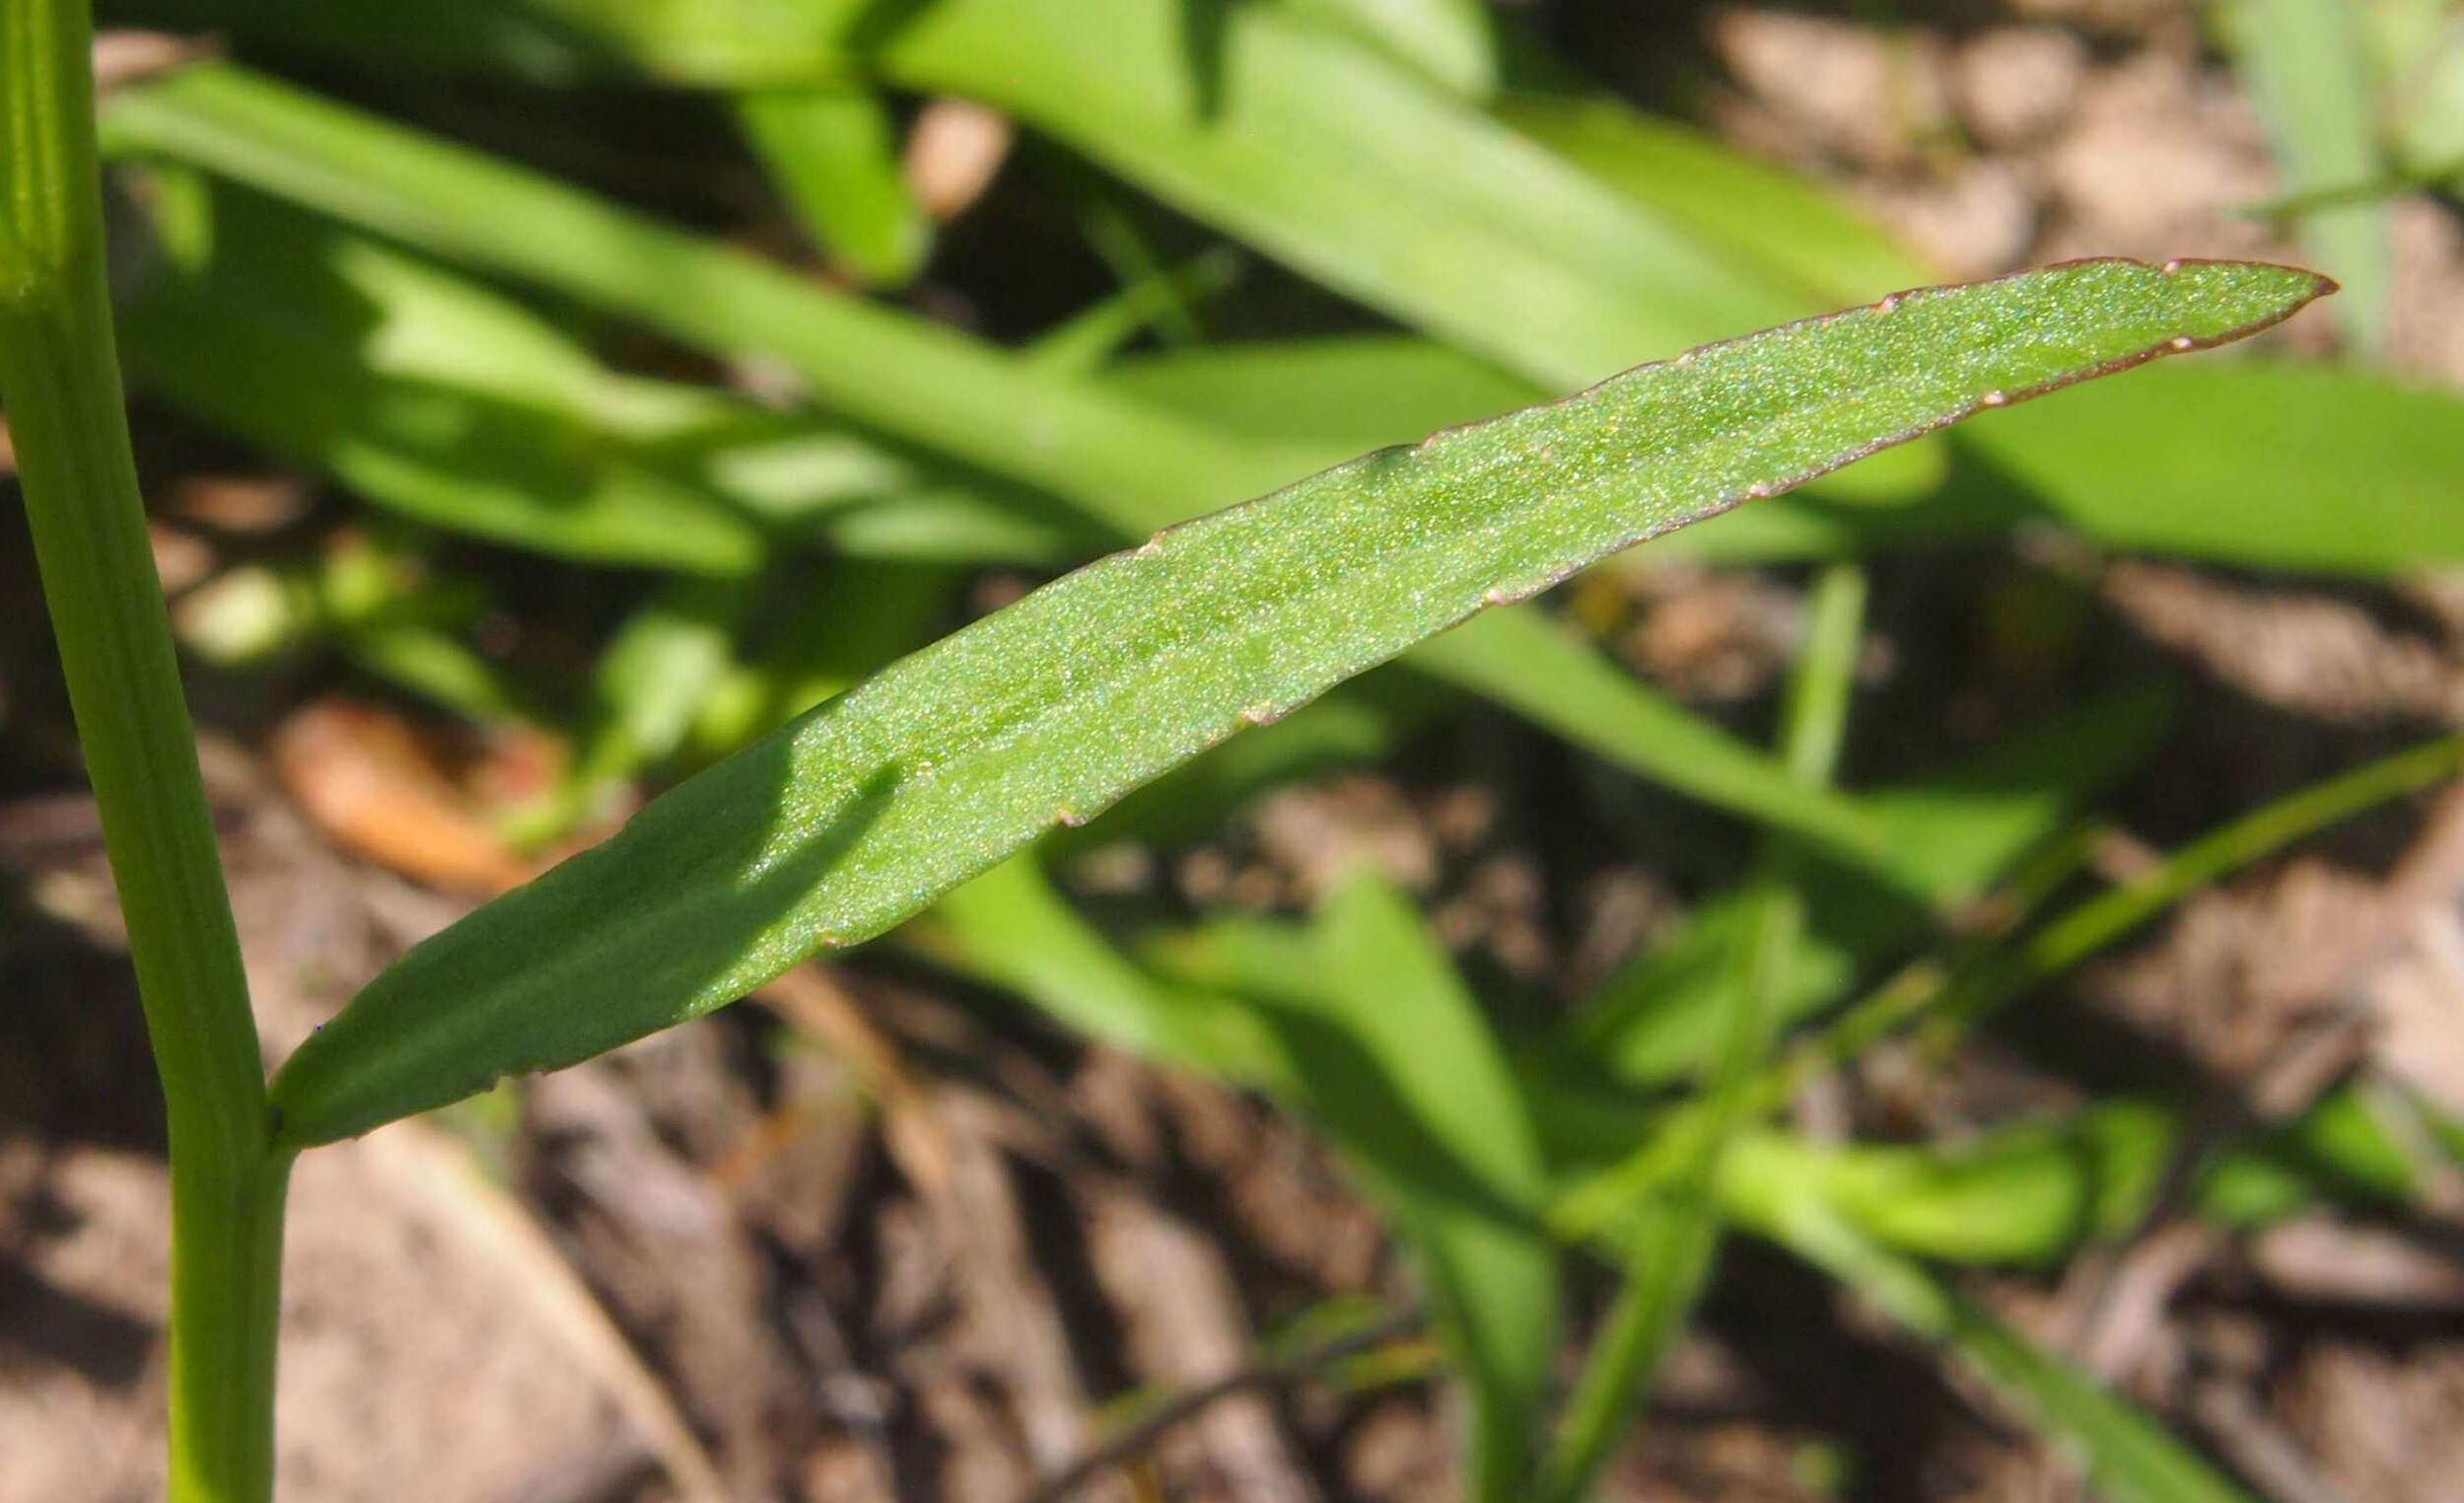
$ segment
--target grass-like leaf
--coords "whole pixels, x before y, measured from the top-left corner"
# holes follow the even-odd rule
[[[2139,763],[2160,741],[2171,723],[2171,697],[2157,685],[2100,694],[2003,737],[1925,783],[1868,791],[1862,800],[1887,830],[1896,870],[1915,880],[1916,895],[1871,882],[1867,873],[1825,863],[1803,872],[1811,920],[1775,1000],[1781,1022],[1792,1025],[1841,998],[1854,983],[1929,936],[1937,914],[1975,903],[2006,870]],[[1703,902],[1686,930],[1622,966],[1557,1030],[1560,1057],[1638,1090],[1658,1089],[1704,1066],[1718,1038],[1716,999],[1726,983],[1726,959],[1741,943],[1752,904],[1742,891]]]
[[[329,1140],[468,1094],[507,1072],[571,1064],[732,1000],[810,953],[874,937],[1056,823],[1081,823],[1141,783],[1490,606],[1532,595],[1595,559],[1988,407],[2271,325],[2328,289],[2314,273],[2250,263],[2102,261],[1893,296],[1871,306],[1706,347],[1615,378],[1577,397],[1376,453],[1100,560],[907,659],[655,802],[618,835],[427,941],[378,979],[287,1064],[273,1088],[287,1143]]]
[[[879,94],[859,84],[749,91],[737,101],[738,119],[749,145],[816,243],[870,285],[895,287],[912,282],[931,250],[933,226],[904,184],[897,156],[894,127]]]
[[[1178,981],[1250,1030],[1251,1060],[1211,1068],[1261,1087],[1328,1137],[1409,1246],[1430,1296],[1437,1328],[1465,1387],[1469,1420],[1464,1496],[1485,1502],[1529,1498],[1533,1441],[1552,1366],[1558,1312],[1558,1256],[1543,1231],[1544,1171],[1531,1095],[1515,1078],[1495,1029],[1409,899],[1374,873],[1359,871],[1338,882],[1307,926],[1251,917],[1221,918],[1157,939],[1150,951]]]
[[[1496,89],[1498,68],[1492,21],[1484,0],[1286,0],[1294,11],[1351,31],[1451,92],[1472,98],[1484,97]]]

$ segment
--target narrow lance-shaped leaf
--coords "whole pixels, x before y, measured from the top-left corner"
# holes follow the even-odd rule
[[[1491,606],[1533,595],[1594,559],[1968,415],[2088,377],[2237,337],[2281,320],[2333,285],[2310,272],[2247,263],[2099,260],[1888,298],[1876,305],[1714,345],[1614,378],[1579,396],[1381,451],[1101,559],[909,658],[652,804],[618,836],[464,919],[403,957],[292,1059],[273,1088],[286,1144],[330,1140],[474,1092],[504,1073],[571,1064],[733,1000],[811,953],[872,938],[1052,825],[1088,820],[1143,781]]]

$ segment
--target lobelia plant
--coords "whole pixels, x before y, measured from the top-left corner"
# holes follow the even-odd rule
[[[7,0],[0,26],[0,378],[49,611],[105,827],[169,1114],[173,1175],[172,1497],[245,1503],[269,1496],[282,1205],[289,1164],[301,1152],[467,1096],[510,1074],[570,1065],[731,1002],[812,955],[878,937],[1056,825],[1084,823],[1140,784],[1484,610],[1526,599],[1612,552],[1799,483],[1980,411],[2262,330],[2335,288],[2314,272],[2248,262],[2084,260],[1966,286],[1926,288],[1643,365],[1576,395],[1372,454],[1114,553],[914,654],[647,806],[619,834],[469,915],[400,959],[265,1080],[130,454],[106,284],[87,0]],[[1486,1449],[1489,1496],[1530,1473],[1528,1438]],[[1366,898],[1351,909],[1357,947],[1394,944],[1395,925]],[[1551,1468],[1551,1490],[1572,1494],[1596,1457],[1588,1444]],[[1612,1414],[1632,1378],[1613,1371],[1578,1406]]]

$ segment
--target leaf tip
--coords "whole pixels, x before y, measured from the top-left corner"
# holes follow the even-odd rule
[[[2178,257],[2164,262],[2157,270],[2172,283],[2188,317],[2187,325],[2171,344],[2173,349],[2204,348],[2249,336],[2286,320],[2310,303],[2340,290],[2337,281],[2311,269],[2270,262]]]

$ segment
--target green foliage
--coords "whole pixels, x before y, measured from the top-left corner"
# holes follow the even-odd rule
[[[1859,870],[1819,861],[1801,871],[1811,919],[1773,1000],[1782,1020],[1795,1023],[1839,998],[1855,979],[1928,934],[1936,912],[1975,903],[2023,854],[2051,838],[2063,821],[2127,773],[2153,747],[2169,722],[2169,697],[2153,688],[2105,695],[2007,734],[1963,762],[1920,784],[1867,792],[1862,801],[1888,832],[1887,844],[1913,879],[1907,890],[1878,887]],[[1716,1031],[1713,997],[1747,917],[1742,899],[1705,903],[1682,934],[1638,956],[1582,1004],[1559,1031],[1559,1057],[1639,1088],[1656,1087],[1690,1072],[1709,1055]]]
[[[1754,1084],[1779,1031],[1780,1007],[1804,927],[1803,855],[1786,836],[1769,834],[1739,906],[1743,917],[1721,988],[1705,1009],[1718,1033],[1718,1052],[1704,1090],[1704,1108],[1669,1134],[1680,1161],[1668,1183],[1638,1208],[1626,1277],[1568,1403],[1567,1418],[1543,1473],[1544,1496],[1570,1500],[1582,1497],[1626,1431],[1656,1369],[1678,1337],[1714,1263],[1722,1229],[1714,1191],[1731,1142],[1754,1109]],[[1810,786],[1833,778],[1845,732],[1864,624],[1867,584],[1854,565],[1835,565],[1814,587],[1809,625],[1785,712],[1782,753],[1792,775]]]
[[[1210,1067],[1267,1090],[1327,1134],[1412,1246],[1445,1343],[1472,1391],[1474,1495],[1488,1500],[1522,1497],[1554,1360],[1558,1310],[1558,1252],[1540,1228],[1546,1183],[1531,1096],[1514,1076],[1493,1028],[1405,895],[1375,876],[1355,872],[1327,896],[1307,928],[1261,920],[1224,919],[1166,938],[1154,957],[1176,977],[1171,987],[1152,990],[1181,1016],[1193,998],[1213,1012],[1219,1039],[1236,1026],[1247,1039]]]
[[[1350,31],[1446,89],[1473,99],[1484,98],[1496,89],[1498,69],[1493,25],[1484,0],[1286,0],[1293,10]]]
[[[327,471],[365,497],[416,521],[562,558],[719,575],[750,573],[789,541],[820,542],[860,555],[1042,560],[1078,555],[1096,535],[1053,504],[953,465],[927,461],[817,418],[777,414],[705,389],[615,374],[537,315],[472,280],[264,199],[168,173],[157,188],[185,193],[197,245],[183,256],[176,244],[127,315],[123,334],[132,380],[156,395],[283,457]]]
[[[1858,648],[1843,605],[1866,553],[1989,544],[2048,521],[2103,545],[2260,565],[2390,576],[2464,557],[2457,398],[2353,367],[2235,360],[2172,365],[1921,438],[1979,407],[2237,335],[2287,316],[2323,281],[2276,266],[2088,262],[1886,303],[1704,348],[1536,407],[1637,358],[1930,279],[1844,203],[1689,130],[1567,80],[1510,14],[1475,0],[142,0],[120,8],[238,38],[243,56],[317,59],[344,94],[357,79],[442,69],[492,88],[574,85],[706,90],[828,274],[780,265],[508,161],[214,64],[131,89],[108,104],[154,240],[134,257],[124,335],[130,374],[154,396],[258,449],[329,477],[391,516],[375,539],[267,569],[235,599],[258,652],[320,646],[474,719],[528,719],[571,737],[569,778],[513,826],[562,835],[642,780],[711,763],[603,845],[404,958],[285,1066],[266,1156],[251,1052],[243,1154],[279,1167],[291,1149],[583,1057],[721,1005],[807,955],[897,931],[930,963],[1032,1002],[1072,1033],[1262,1091],[1317,1127],[1397,1230],[1473,1419],[1472,1494],[1574,1497],[1620,1440],[1733,1227],[1791,1249],[1944,1346],[2117,1498],[2228,1500],[2238,1493],[2124,1402],[1978,1311],[1914,1259],[2039,1266],[2129,1230],[2189,1131],[2177,1108],[2122,1099],[1956,1145],[1812,1144],[1766,1123],[1812,1071],[1921,1017],[1957,1029],[2127,935],[2198,887],[2330,822],[2452,773],[2464,742],[2439,742],[2232,823],[2139,877],[2031,927],[2036,906],[2078,871],[2087,810],[2158,742],[2168,699],[2151,687],[2088,694],[1926,781],[1843,793],[1828,778]],[[1559,1026],[1484,1010],[1407,898],[1355,876],[1306,924],[1218,917],[1124,949],[1062,894],[1050,871],[1105,839],[1172,843],[1211,829],[1261,791],[1384,755],[1461,708],[1463,691],[1610,766],[1753,826],[1740,886],[1714,893]],[[2386,332],[2385,204],[2397,176],[2434,181],[2453,134],[2454,48],[2421,7],[2378,6],[2380,99],[2357,21],[2261,0],[2218,6],[2297,187],[2283,206],[2351,283],[2347,342],[2363,353]],[[833,282],[899,290],[935,250],[897,162],[898,97],[951,93],[1005,109],[1029,128],[1014,174],[1067,179],[1077,233],[1123,285],[1011,350]],[[1781,755],[1687,711],[1618,666],[1584,630],[1517,601],[1640,537],[1655,559],[1827,562]],[[2235,1136],[2200,1168],[2195,1206],[2253,1225],[2317,1203],[2408,1205],[2423,1182],[2385,1102],[2351,1087],[2293,1123]],[[655,570],[598,621],[596,660],[570,686],[529,682],[471,644],[470,625],[503,601],[453,570],[457,537],[598,568]],[[1585,1246],[1627,1281],[1543,1458],[1567,1246]],[[235,1347],[271,1324],[262,1199],[217,1274],[249,1295],[219,1327],[183,1295],[183,1326]],[[964,574],[952,564],[1043,570],[1135,542],[941,640]],[[1364,310],[1403,328],[1210,345],[1236,326],[1354,327]],[[40,265],[24,214],[0,227],[0,291]],[[14,206],[43,215],[56,187],[0,153]],[[1245,250],[1281,263],[1256,301],[1229,297]],[[1920,957],[1869,994],[1787,1044],[1782,1031]],[[763,397],[702,384],[711,363],[760,373]],[[1991,901],[2008,926],[1953,933],[1947,917]]]
[[[745,137],[815,242],[869,284],[889,287],[905,286],[920,270],[932,245],[933,228],[908,191],[901,173],[892,121],[879,93],[858,83],[750,91],[738,99],[737,109]]]
[[[200,68],[121,100],[112,117],[120,133],[376,231],[528,276],[727,357],[755,353],[783,361],[848,413],[969,466],[978,465],[1061,498],[1116,536],[1132,537],[1330,463],[1284,445],[1238,440],[1057,368],[975,343],[950,329],[814,287],[761,261],[669,228],[564,186],[231,70]],[[1876,843],[1839,800],[1796,787],[1766,760],[1534,623],[1489,623],[1426,660],[1429,670],[1491,693],[1614,760],[1690,792],[1870,853]],[[708,457],[700,471],[738,490],[765,485],[772,512],[818,506],[832,535],[877,517],[913,552],[959,557],[1000,541],[963,491],[927,507],[861,444],[818,458],[791,442],[774,458],[733,450]],[[493,537],[520,527],[534,545],[569,540],[577,514],[534,496],[512,518],[473,515],[507,489],[456,492],[451,483],[536,459],[468,443],[460,422],[440,423],[454,443],[432,493],[404,497],[393,469],[378,475],[408,510]],[[319,407],[260,392],[246,416],[280,433]],[[628,524],[617,535],[626,559],[656,555],[668,528]],[[1558,682],[1534,679],[1509,660],[1526,653],[1556,665]],[[1052,512],[1029,507],[1021,519],[1030,539]],[[340,473],[357,446],[326,456]],[[651,403],[683,394],[662,388]]]
[[[2159,367],[2123,386],[2094,386],[1934,440],[1938,489],[1902,482],[1883,495],[1799,492],[1718,519],[1666,540],[1660,554],[1735,564],[1971,544],[2051,520],[2106,545],[2260,566],[2371,576],[2398,575],[2464,555],[2464,520],[2443,500],[2448,477],[2464,468],[2464,402],[2444,389],[2366,370],[2249,359]],[[1196,349],[1126,361],[1111,382],[1183,415],[1207,414],[1233,431],[1274,435],[1331,463],[1344,455],[1548,394],[1445,346],[1415,338],[1350,336]],[[2358,472],[2373,476],[2366,488],[2348,483]]]
[[[1135,787],[1251,723],[1276,719],[1341,680],[1480,610],[1536,592],[1597,557],[1972,411],[2274,322],[2322,290],[2310,274],[2257,265],[2103,261],[1920,294],[1703,349],[1605,383],[1584,396],[1374,454],[1107,558],[927,649],[654,803],[617,836],[414,949],[286,1064],[272,1091],[288,1144],[322,1142],[483,1089],[504,1073],[572,1063],[737,998],[809,954],[869,939],[1051,826],[1087,821]]]
[[[2245,1493],[2122,1398],[2065,1360],[2040,1348],[1909,1261],[1868,1241],[1839,1216],[1795,1162],[1748,1149],[1733,1156],[1723,1185],[1724,1204],[1738,1223],[1780,1243],[1835,1276],[1909,1328],[1942,1342],[1975,1377],[2042,1430],[2063,1440],[2100,1493],[2121,1503],[2252,1503]]]

